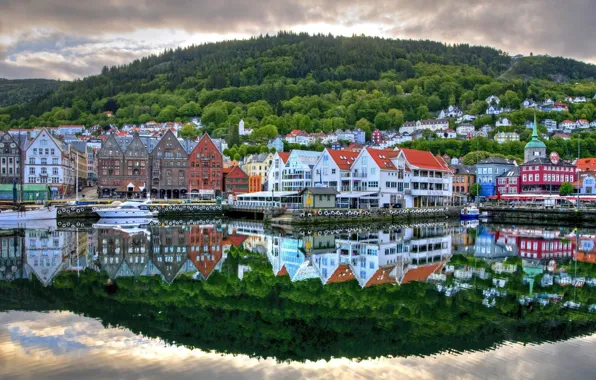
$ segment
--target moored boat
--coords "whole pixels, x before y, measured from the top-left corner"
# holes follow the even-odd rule
[[[480,214],[480,212],[478,208],[474,205],[470,205],[463,208],[460,213],[460,218],[463,219],[478,219]]]
[[[44,207],[44,208],[21,211],[8,210],[0,212],[0,227],[10,227],[34,222],[52,220],[56,220],[57,215],[57,211],[55,207]]]
[[[158,211],[151,211],[148,206],[151,202],[150,200],[143,201],[129,200],[116,207],[98,208],[96,211],[100,218],[120,218],[124,219],[135,218],[151,218],[158,215]]]

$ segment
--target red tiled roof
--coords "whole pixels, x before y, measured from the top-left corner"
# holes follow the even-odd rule
[[[439,262],[434,264],[421,266],[413,269],[409,269],[405,274],[400,284],[405,284],[410,282],[421,281],[426,281],[431,274],[440,271],[443,267],[445,263],[443,262]]]
[[[423,169],[437,170],[444,171],[448,171],[448,167],[446,163],[441,159],[434,156],[431,152],[427,151],[416,150],[403,148],[399,148],[404,154],[408,163],[418,168]]]
[[[349,170],[359,154],[358,152],[351,151],[335,150],[327,149],[328,153],[338,166],[340,170]]]
[[[582,159],[579,159],[576,163],[576,167],[581,171],[592,171],[596,170],[596,158],[586,158]]]
[[[369,280],[364,287],[368,287],[376,285],[391,283],[395,283],[395,278],[390,276],[391,271],[396,267],[394,266],[387,267],[382,267],[377,270]]]
[[[277,152],[277,153],[280,157],[284,163],[285,164],[287,162],[290,155],[290,152]]]
[[[399,151],[387,150],[382,150],[370,148],[365,149],[373,159],[378,166],[379,166],[380,170],[395,170],[397,169],[391,160],[392,158],[396,158],[399,154]]]
[[[232,235],[228,236],[228,238],[233,245],[237,247],[241,245],[246,239],[247,238],[246,236],[238,235]]]
[[[355,276],[348,264],[340,264],[334,272],[327,281],[328,284],[334,283],[338,283],[350,281],[355,279]]]
[[[289,276],[289,274],[285,265],[277,272],[276,276]]]

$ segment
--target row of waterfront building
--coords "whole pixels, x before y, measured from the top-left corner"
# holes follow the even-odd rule
[[[247,156],[239,163],[224,156],[222,143],[206,134],[194,141],[179,139],[173,129],[168,129],[158,138],[143,137],[136,133],[121,135],[117,133],[106,135],[99,148],[78,140],[65,142],[43,128],[34,138],[6,133],[0,138],[0,182],[5,185],[22,182],[26,185],[38,185],[49,192],[49,197],[57,198],[73,194],[77,177],[79,187],[97,183],[98,194],[103,197],[145,197],[150,195],[154,198],[210,198],[266,191],[273,192],[298,192],[309,187],[330,187],[343,194],[342,199],[355,199],[347,207],[380,207],[386,204],[400,203],[404,207],[441,206],[452,202],[454,196],[467,197],[471,184],[478,183],[481,187],[480,195],[535,193],[556,193],[564,182],[574,183],[579,192],[594,193],[594,168],[581,167],[583,161],[572,163],[561,160],[556,156],[547,157],[545,144],[539,138],[534,124],[532,139],[526,144],[523,164],[495,157],[479,161],[473,168],[443,157],[435,156],[431,152],[400,148],[396,149],[367,147],[357,144],[338,149],[328,148],[322,151],[293,150],[289,152],[264,153]],[[2,195],[12,197],[12,188],[7,187]]]

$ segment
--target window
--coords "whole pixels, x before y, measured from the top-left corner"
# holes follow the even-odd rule
[[[525,183],[527,180],[527,176],[524,174],[522,178]]]
[[[31,175],[35,175],[35,168],[29,168],[29,174]]]
[[[30,165],[34,165],[35,163],[35,158],[29,158],[29,163]]]
[[[41,164],[43,165],[47,165],[47,158],[41,158]]]
[[[331,174],[336,174],[336,169],[332,169],[331,172]]]
[[[52,175],[56,176],[57,174],[58,176],[58,168],[53,168],[52,171]]]
[[[52,164],[55,165],[59,164],[58,163],[58,158],[53,158],[52,160]]]

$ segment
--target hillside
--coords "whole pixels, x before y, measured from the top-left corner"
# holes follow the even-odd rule
[[[33,99],[47,94],[59,88],[65,82],[45,79],[27,79],[11,80],[0,78],[0,107],[2,107],[29,102]]]
[[[482,114],[487,105],[484,99],[490,95],[499,95],[506,105],[517,107],[525,97],[562,99],[566,95],[594,96],[596,88],[590,78],[596,77],[596,66],[560,58],[521,58],[514,66],[508,54],[492,48],[464,45],[450,45],[429,41],[397,40],[368,37],[339,37],[281,32],[277,35],[207,44],[169,51],[135,61],[128,65],[103,69],[101,74],[65,84],[51,93],[34,99],[28,103],[0,109],[0,127],[70,124],[142,123],[151,120],[163,121],[186,120],[190,117],[201,116],[207,131],[218,136],[227,136],[229,125],[235,125],[243,118],[247,127],[257,129],[254,139],[261,139],[296,128],[312,131],[352,127],[357,125],[368,131],[372,128],[387,129],[396,127],[405,121],[431,117],[437,111],[454,103],[470,114]],[[592,120],[594,109],[577,109],[584,117]],[[549,80],[555,77],[573,79],[573,83],[559,83]],[[108,119],[103,111],[112,111],[115,117]],[[499,79],[506,71],[508,80]]]

